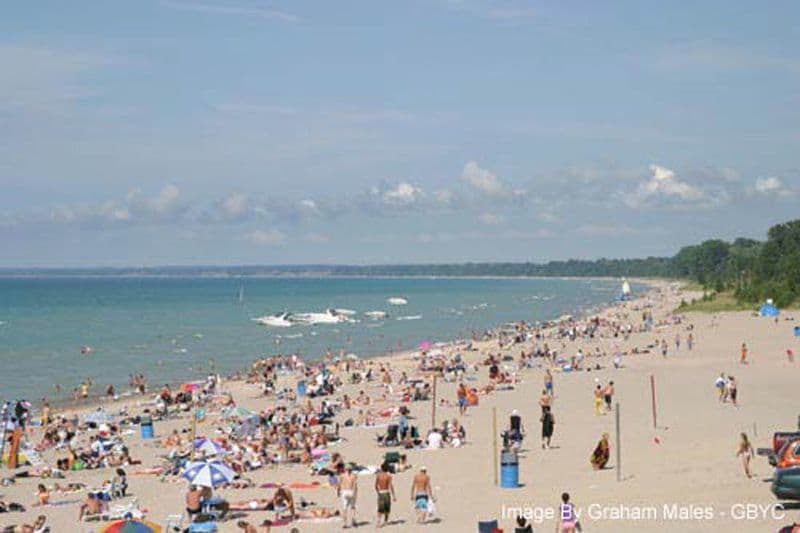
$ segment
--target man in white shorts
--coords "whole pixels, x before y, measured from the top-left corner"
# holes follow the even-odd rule
[[[356,527],[355,510],[358,489],[357,480],[357,476],[352,472],[352,467],[348,465],[345,470],[345,472],[341,477],[337,486],[337,493],[341,500],[343,527],[346,528],[351,524]]]

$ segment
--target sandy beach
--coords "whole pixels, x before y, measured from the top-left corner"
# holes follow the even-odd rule
[[[379,447],[375,438],[383,428],[341,427],[342,440],[328,448],[361,465],[379,465],[386,451],[406,453],[412,468],[393,477],[397,497],[388,531],[477,531],[477,521],[497,519],[503,531],[514,531],[513,512],[522,510],[532,519],[534,531],[555,531],[555,516],[561,492],[569,492],[578,510],[583,531],[612,532],[643,531],[774,531],[800,518],[797,510],[776,511],[769,485],[772,470],[764,457],[753,457],[754,479],[748,479],[736,454],[739,433],[746,432],[755,447],[769,447],[773,431],[795,430],[800,412],[790,399],[797,390],[798,363],[787,362],[786,348],[798,349],[791,312],[783,313],[777,322],[748,312],[674,315],[674,310],[689,294],[659,282],[653,291],[636,300],[615,305],[594,316],[610,322],[640,326],[644,310],[652,312],[655,328],[614,339],[603,326],[594,339],[554,339],[549,329],[542,340],[533,339],[498,350],[496,339],[477,342],[473,352],[455,346],[444,349],[447,356],[459,351],[478,371],[466,373],[470,388],[489,385],[488,367],[480,364],[491,353],[519,357],[520,352],[547,343],[568,359],[580,349],[586,354],[583,371],[553,372],[555,394],[552,410],[556,420],[551,450],[540,447],[539,404],[546,360],[534,357],[533,367],[517,370],[513,390],[498,390],[480,397],[480,403],[459,417],[456,396],[457,381],[437,380],[437,389],[436,424],[457,418],[466,430],[466,444],[457,448],[407,450]],[[128,497],[114,503],[137,501],[149,520],[163,526],[168,516],[183,512],[187,482],[179,477],[162,481],[155,475],[133,475],[137,470],[158,465],[167,451],[158,443],[175,429],[188,429],[191,419],[187,415],[155,424],[156,440],[141,440],[138,427],[123,437],[132,457],[143,461],[141,466],[125,466],[129,474]],[[15,484],[0,487],[0,500],[23,504],[27,511],[0,514],[0,525],[29,524],[44,513],[53,532],[100,532],[103,523],[78,521],[78,508],[87,491],[51,495],[51,506],[33,507],[37,484],[79,482],[95,488],[113,476],[113,468],[68,472],[64,479],[17,478]],[[493,410],[501,431],[516,408],[528,433],[520,446],[520,488],[508,489],[495,486]],[[308,508],[339,508],[336,492],[323,476],[311,476],[308,465],[266,466],[243,474],[256,484],[321,482],[321,486],[293,491],[294,496],[315,503]],[[428,468],[438,509],[431,523],[416,525],[410,483],[421,464]],[[592,392],[598,380],[603,385],[613,379],[621,424],[621,481],[616,470],[615,412],[595,415]],[[239,406],[259,412],[276,405],[274,397],[263,395],[261,384],[230,380],[223,385]],[[361,475],[356,510],[360,531],[376,529],[374,475]],[[374,368],[390,363],[394,388],[403,370],[414,378],[417,361],[410,352],[368,362]],[[343,524],[339,518],[300,520],[271,530],[314,532],[339,531]],[[713,382],[722,371],[739,382],[739,406],[720,402]],[[384,392],[379,374],[367,384],[344,384],[330,397],[312,399],[340,399],[344,393],[353,398],[363,389],[375,400]],[[232,502],[273,496],[273,488],[218,488],[214,494]],[[593,471],[588,459],[602,433],[611,434],[611,459],[606,469]],[[424,438],[431,426],[431,401],[404,402]],[[211,410],[196,432],[213,438],[219,417]],[[270,511],[243,512],[242,518],[255,525],[275,515]],[[652,375],[656,386],[657,427],[653,427],[650,383]],[[218,524],[221,532],[239,531],[236,516]],[[49,465],[65,455],[63,451],[46,450],[42,455]],[[337,412],[335,422],[357,417],[357,407]],[[741,343],[749,346],[748,364],[739,364]],[[669,346],[666,358],[653,345],[664,338]],[[612,354],[623,351],[622,368],[613,367]],[[373,405],[377,408],[401,405],[393,400]],[[28,437],[37,444],[42,433],[37,428]],[[690,330],[695,342],[690,352],[685,345]],[[294,387],[295,377],[284,377],[285,385]],[[682,337],[681,349],[675,349],[676,334]],[[107,408],[112,413],[123,405],[118,402]],[[2,469],[2,478],[15,473]],[[592,356],[598,348],[604,357]],[[76,437],[84,444],[87,434]]]

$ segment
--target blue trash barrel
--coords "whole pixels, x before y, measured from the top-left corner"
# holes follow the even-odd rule
[[[154,439],[154,430],[152,418],[149,416],[142,416],[140,420],[140,424],[141,436],[142,439]]]
[[[519,488],[519,463],[517,453],[510,450],[501,451],[501,488]]]
[[[304,397],[306,394],[306,383],[304,380],[300,380],[297,384],[297,396],[300,397]]]
[[[796,326],[795,328],[794,326],[794,335],[798,337],[800,337],[800,326]]]

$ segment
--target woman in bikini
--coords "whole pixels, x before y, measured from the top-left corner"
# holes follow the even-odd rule
[[[746,433],[741,433],[738,449],[736,455],[742,459],[742,462],[746,476],[750,479],[753,477],[750,466],[753,454],[753,449],[748,437],[747,437]]]

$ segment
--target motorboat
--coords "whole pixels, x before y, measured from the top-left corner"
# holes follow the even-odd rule
[[[290,327],[293,325],[292,316],[290,313],[281,313],[273,315],[268,315],[252,319],[256,322],[261,325],[272,327]]]
[[[371,319],[375,320],[379,320],[384,319],[388,317],[388,313],[384,311],[374,310],[376,311],[368,311],[364,313],[365,316]]]
[[[387,301],[390,305],[406,305],[408,304],[408,300],[406,298],[402,297],[391,297],[387,299]]]
[[[350,321],[349,316],[338,313],[335,309],[328,309],[324,312],[320,313],[302,313],[296,314],[292,317],[298,322],[309,325],[324,324],[336,324]]]

